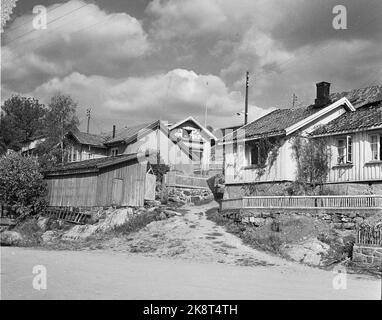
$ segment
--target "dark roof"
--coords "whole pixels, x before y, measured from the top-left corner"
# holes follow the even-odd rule
[[[279,109],[275,110],[252,122],[240,128],[245,130],[245,138],[253,138],[257,136],[264,136],[285,135],[285,129],[300,121],[321,110],[311,105],[311,106],[292,109]],[[225,140],[230,140],[233,135],[232,133],[226,136],[225,135]]]
[[[109,157],[104,157],[100,158],[67,163],[59,166],[51,170],[46,171],[42,172],[47,176],[66,174],[80,173],[85,172],[97,172],[101,168],[107,167],[121,163],[132,161],[137,159],[137,154],[136,153],[132,154],[125,154],[117,156]]]
[[[334,102],[338,100],[343,97],[346,97],[352,104],[356,109],[364,105],[374,102],[381,101],[382,99],[382,85],[377,85],[375,86],[371,86],[364,88],[355,89],[345,92],[338,93],[334,93],[330,95],[331,100]]]
[[[107,139],[106,144],[110,144],[123,141],[127,142],[131,140],[133,140],[138,136],[139,132],[143,133],[141,132],[146,128],[147,128],[151,127],[149,126],[160,122],[158,121],[154,121],[156,122],[145,123],[133,126],[126,127],[116,131],[115,137]]]
[[[344,114],[336,119],[321,127],[314,131],[311,135],[320,135],[333,134],[341,132],[348,132],[361,130],[370,128],[378,126],[382,126],[382,105],[381,101],[376,103],[370,104],[359,108],[353,112],[348,112]]]
[[[313,105],[291,109],[277,109],[252,122],[240,128],[245,130],[245,139],[266,136],[285,135],[285,129],[310,116],[325,107],[318,108]],[[359,108],[370,103],[382,100],[382,85],[378,86],[373,86],[340,93],[334,93],[330,95],[331,103],[345,97],[350,101],[355,108]],[[231,140],[234,135],[232,133],[225,136],[225,140]]]
[[[105,136],[87,133],[78,131],[72,131],[68,133],[71,134],[79,143],[98,147],[105,148],[104,144],[107,138]]]

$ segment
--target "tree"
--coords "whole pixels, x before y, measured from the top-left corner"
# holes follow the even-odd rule
[[[46,207],[46,200],[45,198],[47,190],[46,185],[40,172],[38,163],[33,157],[22,157],[19,153],[13,152],[8,155],[0,157],[0,202],[11,206],[16,213],[22,216],[37,213]]]
[[[18,95],[14,95],[5,101],[2,106],[1,120],[0,123],[0,139],[5,146],[16,150],[20,148],[20,143],[44,132],[44,120],[46,113],[46,109],[44,105],[40,103],[37,99],[29,97],[25,97]]]
[[[63,163],[65,158],[64,141],[64,136],[68,131],[75,130],[79,123],[76,113],[77,103],[68,95],[58,93],[52,97],[48,107],[45,122],[45,134],[47,139],[37,147],[37,154],[44,157],[40,160],[42,161],[42,166],[49,167],[53,166],[59,163]]]
[[[309,138],[295,137],[292,145],[293,155],[297,163],[297,169],[296,182],[304,187],[305,191],[314,191],[317,186],[322,186],[326,180],[330,169],[329,164],[330,152],[327,146],[327,142],[324,138],[314,139]]]

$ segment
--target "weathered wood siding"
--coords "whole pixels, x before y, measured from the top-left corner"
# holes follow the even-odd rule
[[[111,205],[134,206],[143,206],[144,202],[146,170],[146,164],[137,163],[129,164],[130,165],[122,164],[103,169],[99,174],[97,184],[96,206]],[[122,196],[119,203],[113,200],[113,179],[121,179]]]
[[[88,174],[72,175],[67,175],[51,177],[47,178],[46,180],[48,187],[48,200],[50,206],[96,206],[96,199],[97,177],[96,173],[86,173]]]
[[[147,163],[130,162],[116,165],[104,168],[98,172],[88,173],[80,173],[68,175],[52,176],[45,179],[48,186],[48,200],[50,206],[71,206],[76,207],[87,206],[108,206],[112,205],[129,206],[143,206],[144,202],[146,170]]]
[[[267,165],[265,171],[260,175],[260,169],[248,168],[248,152],[244,151],[244,145],[237,148],[238,152],[234,154],[231,150],[226,154],[225,169],[225,180],[226,184],[261,182],[283,181],[294,180],[296,172],[296,163],[292,156],[291,141],[288,139],[283,139],[276,158],[271,166],[267,160]],[[227,145],[228,150],[233,145]]]
[[[328,142],[331,152],[331,169],[329,173],[328,180],[329,183],[349,182],[374,181],[382,181],[382,162],[373,162],[371,153],[370,138],[371,131],[367,132],[360,132],[352,134],[353,154],[353,160],[351,165],[337,165],[338,152],[337,149],[337,140],[340,136],[331,137]]]

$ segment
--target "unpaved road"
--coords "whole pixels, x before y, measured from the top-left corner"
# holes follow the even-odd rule
[[[19,248],[1,248],[1,299],[8,299],[381,299],[381,281],[375,278],[351,274],[347,275],[346,289],[337,290],[333,288],[334,273],[289,262],[275,256],[244,246],[240,240],[205,218],[203,213],[209,206],[191,207],[189,212],[182,216],[152,223],[137,233],[128,237],[110,240],[103,244],[101,249],[93,251],[54,251]],[[32,270],[35,265],[44,265],[47,271],[47,289],[38,291],[32,287],[33,277]]]

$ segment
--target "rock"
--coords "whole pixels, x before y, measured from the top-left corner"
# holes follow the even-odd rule
[[[145,200],[145,204],[149,206],[153,206],[156,207],[161,205],[161,202],[157,200]]]
[[[87,238],[97,232],[98,226],[96,225],[76,225],[68,231],[63,234],[62,236],[62,240],[76,240],[81,239],[83,240]]]
[[[49,219],[50,218],[44,217],[39,217],[37,221],[37,225],[41,228],[41,230],[45,232],[47,230],[47,226]]]
[[[163,212],[161,212],[159,216],[160,220],[164,220],[168,218],[167,217],[165,213]]]
[[[22,235],[19,233],[15,231],[7,231],[9,230],[1,232],[0,235],[0,244],[4,246],[15,246],[20,245],[23,239]]]
[[[125,208],[121,209],[118,209],[112,210],[108,212],[104,221],[100,222],[98,226],[98,230],[104,232],[112,229],[116,227],[124,224],[127,223],[133,214],[133,209],[131,208]]]
[[[307,240],[300,244],[295,245],[291,245],[290,248],[285,248],[286,253],[292,260],[311,265],[317,266],[322,265],[322,257],[328,253],[330,246],[314,238],[312,238]]]
[[[47,243],[52,241],[57,237],[58,237],[59,234],[55,231],[46,231],[43,235],[42,233],[41,239],[42,237],[43,242]]]

